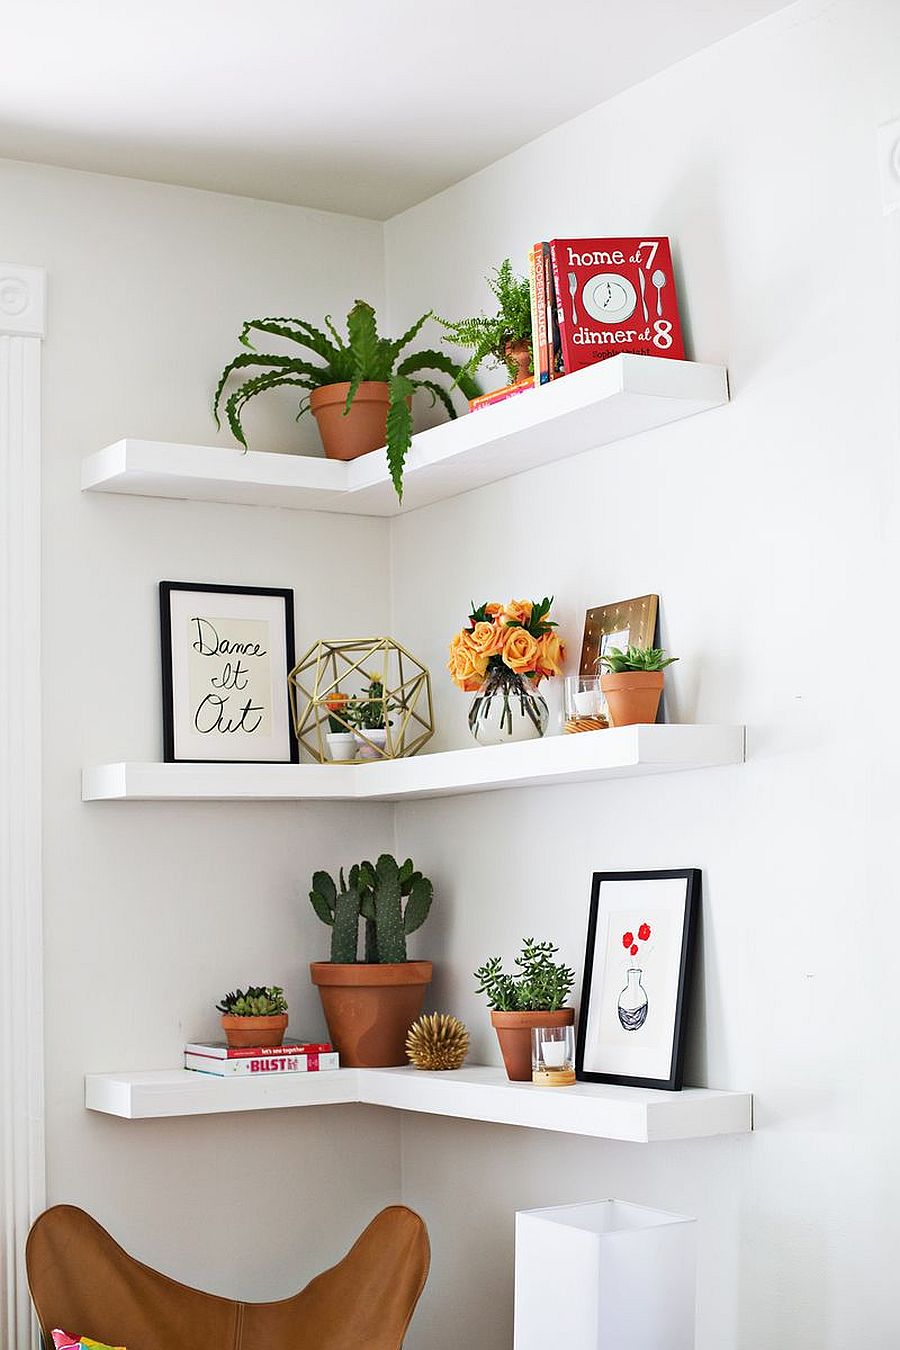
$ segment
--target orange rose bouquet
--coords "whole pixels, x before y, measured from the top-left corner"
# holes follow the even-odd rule
[[[494,744],[544,735],[548,718],[547,705],[536,689],[543,679],[560,674],[566,651],[549,616],[553,600],[550,596],[539,601],[513,600],[504,605],[491,602],[472,608],[467,626],[451,639],[448,666],[453,681],[464,691],[477,694],[469,714],[469,727],[478,742]]]

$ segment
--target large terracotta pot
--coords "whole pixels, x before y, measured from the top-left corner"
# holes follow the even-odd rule
[[[222,1014],[220,1020],[229,1047],[276,1047],[282,1045],[289,1019],[287,1014],[264,1016],[240,1016],[229,1014]]]
[[[318,988],[331,1040],[338,1051],[343,1067],[383,1067],[408,1064],[405,1046],[408,1030],[420,1013],[426,988],[432,977],[432,963],[428,961],[408,961],[404,963],[368,964],[364,963],[348,964],[316,962],[310,964],[311,979]]]
[[[364,381],[359,386],[349,412],[345,415],[344,410],[350,385],[346,382],[320,387],[311,392],[309,401],[311,410],[316,418],[326,457],[341,460],[350,460],[384,446],[386,441],[386,424],[389,396],[388,384],[384,382]]]
[[[610,672],[602,675],[600,684],[606,698],[612,726],[655,723],[664,682],[663,671],[627,671],[618,673]]]
[[[534,1027],[549,1026],[566,1026],[574,1023],[574,1009],[563,1008],[556,1011],[523,1011],[517,1012],[491,1011],[491,1021],[496,1031],[508,1078],[512,1081],[532,1081],[531,1031]]]

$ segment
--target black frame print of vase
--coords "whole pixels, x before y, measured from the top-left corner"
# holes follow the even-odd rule
[[[688,998],[701,893],[701,872],[697,868],[595,873],[593,878],[576,1044],[576,1076],[579,1081],[676,1090],[682,1087]],[[651,955],[660,922],[672,925],[665,942],[673,944],[668,966],[673,989],[664,993],[652,982],[649,993],[643,985],[646,963],[638,958]],[[611,943],[627,960],[625,991],[631,983],[636,997],[622,1000],[621,972],[614,978],[612,970],[618,959],[608,962]],[[611,1002],[617,1009],[612,1023],[629,1047],[625,1053],[611,1032],[604,1031],[603,1008],[611,1012]],[[633,907],[633,932],[623,931],[611,915]],[[652,1020],[657,1048],[649,1055],[640,1030]],[[633,902],[622,903],[632,885],[636,886]],[[663,889],[655,899],[652,887],[663,882]]]

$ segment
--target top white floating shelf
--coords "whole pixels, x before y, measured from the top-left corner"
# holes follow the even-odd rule
[[[623,354],[524,394],[414,435],[405,471],[403,506],[399,506],[388,473],[383,449],[346,464],[317,457],[124,439],[88,457],[82,465],[82,490],[135,495],[316,510],[372,516],[391,516],[451,497],[525,471],[668,424],[728,403],[727,371],[721,366]]]

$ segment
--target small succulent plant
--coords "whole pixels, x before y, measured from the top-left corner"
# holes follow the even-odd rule
[[[621,673],[629,671],[659,672],[680,658],[674,657],[667,657],[664,649],[629,647],[624,651],[614,646],[598,658],[598,664],[602,667],[606,667],[610,673]]]
[[[274,1016],[287,1013],[288,1007],[283,991],[280,987],[249,986],[246,991],[238,989],[228,994],[215,1006],[220,1013],[240,1017]]]
[[[519,972],[514,975],[504,972],[499,955],[490,958],[473,973],[479,982],[477,993],[486,995],[489,1007],[497,1011],[556,1011],[562,1008],[574,983],[574,971],[561,963],[556,963],[552,960],[559,948],[548,941],[537,942],[532,938],[523,938],[521,954],[514,959]]]

